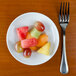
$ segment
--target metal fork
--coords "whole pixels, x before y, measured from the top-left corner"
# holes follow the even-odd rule
[[[69,70],[68,67],[67,59],[66,55],[66,51],[65,38],[65,31],[67,26],[69,22],[69,2],[67,3],[68,2],[64,3],[65,2],[61,3],[59,17],[59,23],[62,29],[63,33],[63,42],[62,55],[60,68],[60,72],[63,74],[67,74]]]

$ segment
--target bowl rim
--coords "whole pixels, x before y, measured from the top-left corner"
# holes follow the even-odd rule
[[[44,14],[37,12],[26,12],[28,13],[24,13],[18,16],[12,21],[7,30],[6,39],[6,41],[7,47],[12,56],[19,62],[23,64],[29,65],[30,64],[27,64],[20,60],[16,57],[15,58],[15,54],[14,56],[13,53],[9,50],[11,50],[8,44],[8,31],[12,23],[20,17],[26,14],[40,14],[46,17],[53,23],[55,28],[56,28],[56,31],[58,35],[58,42],[55,49],[54,50],[53,54],[50,56],[51,57],[44,62],[40,63],[39,63],[35,65],[30,65],[32,66],[40,65],[49,61],[56,53],[58,49],[59,45],[59,33],[55,23],[47,16]]]

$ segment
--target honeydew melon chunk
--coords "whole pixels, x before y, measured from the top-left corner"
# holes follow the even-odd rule
[[[31,32],[30,31],[31,36],[36,38],[37,39],[38,39],[41,33],[40,31],[39,31],[35,28],[33,28]]]

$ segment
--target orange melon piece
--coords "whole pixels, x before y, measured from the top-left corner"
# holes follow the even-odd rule
[[[29,32],[28,33],[26,37],[26,39],[30,39],[33,38]]]
[[[41,36],[40,34],[40,38],[39,36],[37,47],[41,47],[47,43],[48,41],[48,36],[46,34],[42,34]]]
[[[38,47],[34,46],[36,47],[30,47],[31,50],[36,51],[38,50]]]

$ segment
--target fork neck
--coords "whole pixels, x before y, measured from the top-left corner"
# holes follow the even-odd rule
[[[65,30],[63,28],[63,35],[65,35]]]

